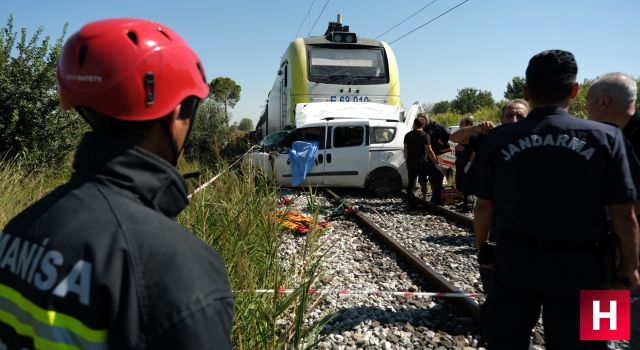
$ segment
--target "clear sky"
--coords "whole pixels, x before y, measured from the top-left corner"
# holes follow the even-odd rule
[[[505,87],[514,75],[523,76],[529,57],[543,50],[557,48],[573,51],[578,61],[578,79],[591,78],[612,71],[621,71],[640,77],[640,0],[470,0],[456,9],[391,45],[399,62],[401,98],[405,105],[418,101],[428,103],[453,99],[460,88],[471,87],[490,91],[496,100],[502,99]],[[16,28],[25,27],[32,34],[39,25],[54,38],[59,36],[65,22],[69,22],[69,34],[78,30],[83,24],[103,18],[124,17],[146,18],[165,24],[180,33],[199,55],[204,64],[208,79],[227,75],[242,87],[241,99],[232,113],[235,121],[247,117],[257,121],[275,78],[281,56],[300,28],[298,36],[322,35],[329,21],[335,21],[337,13],[343,15],[343,23],[360,36],[375,38],[433,1],[403,0],[383,1],[369,0],[300,0],[247,1],[163,0],[0,0],[0,12],[3,23],[13,13]],[[391,42],[458,4],[464,0],[438,0],[381,38],[385,41]]]

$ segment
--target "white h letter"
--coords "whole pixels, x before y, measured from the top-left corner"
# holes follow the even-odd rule
[[[593,330],[600,330],[600,320],[604,318],[608,318],[610,325],[610,330],[617,330],[616,317],[616,300],[610,300],[610,312],[600,312],[600,301],[596,300],[593,300]]]

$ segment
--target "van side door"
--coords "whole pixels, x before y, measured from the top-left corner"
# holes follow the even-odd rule
[[[327,134],[327,146],[325,150],[324,186],[349,187],[363,187],[368,173],[369,165],[369,145],[368,120],[356,120],[352,121],[340,120],[334,120],[329,122]]]
[[[283,141],[280,148],[279,153],[275,154],[273,158],[273,168],[275,171],[276,181],[279,186],[291,186],[292,175],[291,168],[291,161],[289,151],[294,141],[315,141],[319,142],[318,152],[314,160],[314,164],[309,171],[305,179],[305,185],[323,185],[324,181],[323,173],[324,171],[324,159],[326,132],[326,126],[313,126],[309,127],[304,127],[293,130]]]

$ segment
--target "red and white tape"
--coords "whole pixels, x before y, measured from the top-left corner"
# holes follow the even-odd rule
[[[410,297],[426,297],[449,298],[478,298],[484,295],[480,294],[468,293],[451,293],[429,292],[392,291],[366,290],[333,289],[313,289],[309,289],[309,294],[326,295],[332,295],[345,296],[349,295],[353,296],[358,295],[378,295],[376,296],[384,295]],[[289,294],[294,293],[297,289],[286,289],[282,288],[280,289],[259,289],[252,292],[258,293],[268,293]]]
[[[369,290],[330,289],[320,289],[310,288],[308,294],[323,295],[352,296],[373,295],[379,296],[383,295],[390,296],[417,297],[451,298],[472,298],[477,299],[484,296],[483,294],[471,293],[452,293],[430,292],[391,291]],[[282,295],[287,294],[291,294],[297,291],[297,289],[289,289],[281,288],[279,289],[258,289],[253,291],[245,290],[235,292],[249,293],[251,292],[260,294],[277,293]],[[636,297],[630,297],[630,305],[640,301],[640,298]]]

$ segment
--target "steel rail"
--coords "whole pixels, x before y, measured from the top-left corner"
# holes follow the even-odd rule
[[[399,242],[380,228],[364,214],[358,211],[356,207],[343,199],[330,189],[324,189],[327,196],[341,202],[346,211],[352,214],[356,218],[379,239],[383,242],[402,258],[421,275],[427,279],[436,289],[438,292],[451,293],[463,293],[442,275],[429,266],[421,259],[401,245]],[[466,297],[464,298],[453,298],[449,300],[456,305],[466,314],[471,317],[478,323],[480,323],[480,311],[479,304],[472,298]]]
[[[453,222],[466,228],[473,230],[473,219],[457,212],[453,211],[441,206],[436,205],[426,200],[419,197],[414,198],[419,201],[427,211],[440,215]],[[406,196],[406,192],[402,191],[403,197]]]

